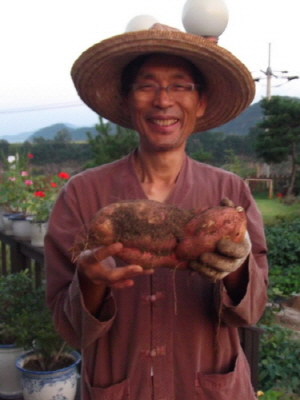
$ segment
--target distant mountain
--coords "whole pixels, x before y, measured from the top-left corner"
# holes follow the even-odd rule
[[[250,106],[237,117],[234,119],[226,123],[217,128],[216,128],[211,131],[218,132],[222,132],[226,135],[247,135],[250,129],[263,119],[263,114],[262,109],[259,102]]]
[[[32,142],[34,138],[42,137],[46,140],[52,140],[59,131],[66,129],[71,135],[74,141],[82,141],[87,140],[86,132],[90,132],[94,136],[97,132],[95,126],[89,127],[76,127],[75,125],[60,123],[58,123],[38,130],[33,132],[29,132],[13,135],[9,135],[1,136],[0,140],[5,140],[10,143],[22,143],[26,141]]]
[[[264,116],[262,110],[261,105],[261,101],[250,106],[237,117],[236,118],[221,126],[212,130],[213,131],[222,132],[226,135],[247,135],[250,129],[263,119]],[[300,101],[300,98],[297,97],[281,96],[287,99],[291,99],[293,100]]]
[[[35,132],[26,139],[29,141],[33,141],[34,138],[42,137],[46,140],[52,140],[59,131],[66,130],[71,134],[73,140],[86,140],[87,138],[86,133],[87,131],[91,132],[92,135],[96,134],[97,131],[96,131],[95,127],[88,127],[78,128],[73,125],[60,123],[59,124],[55,124],[41,129]]]
[[[27,140],[28,137],[34,133],[32,132],[26,132],[24,133],[17,134],[11,135],[4,135],[0,137],[0,140],[4,140],[10,143],[22,143]]]

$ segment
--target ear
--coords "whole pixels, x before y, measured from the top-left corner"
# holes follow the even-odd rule
[[[120,104],[124,113],[124,114],[128,114],[129,116],[130,112],[129,101],[128,97],[126,97],[122,96],[120,102]]]
[[[198,104],[197,106],[196,117],[199,118],[203,116],[205,112],[207,105],[207,98],[206,94],[202,93],[204,94],[199,95]]]

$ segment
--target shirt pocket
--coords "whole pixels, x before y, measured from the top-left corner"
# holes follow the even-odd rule
[[[195,400],[227,400],[236,398],[246,400],[257,400],[251,383],[248,363],[244,356],[244,354],[240,352],[236,359],[234,369],[228,373],[224,374],[217,374],[205,375],[197,372],[196,381],[196,393]]]
[[[128,379],[126,379],[120,383],[114,384],[108,387],[104,388],[91,386],[87,377],[84,373],[84,384],[85,386],[84,391],[88,391],[90,400],[130,400],[129,393],[129,383]]]

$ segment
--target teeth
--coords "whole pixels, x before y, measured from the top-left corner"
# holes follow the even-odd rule
[[[162,120],[154,119],[156,120],[152,120],[152,122],[158,125],[163,126],[168,126],[175,123],[176,121],[177,123],[177,119]]]

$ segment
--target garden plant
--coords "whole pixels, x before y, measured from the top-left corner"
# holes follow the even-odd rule
[[[292,296],[300,293],[300,282],[297,278],[300,274],[300,223],[299,204],[293,203],[293,212],[290,214],[290,206],[277,199],[261,202],[260,198],[258,205],[263,204],[262,210],[264,218],[268,213],[266,220],[265,231],[269,251],[268,255],[269,267],[269,299],[267,308],[259,323],[263,331],[260,341],[259,384],[260,391],[259,400],[300,400],[300,392],[299,361],[300,353],[300,335],[296,330],[282,326],[275,315],[282,309],[282,303]],[[266,202],[270,205],[266,214],[263,212]]]

